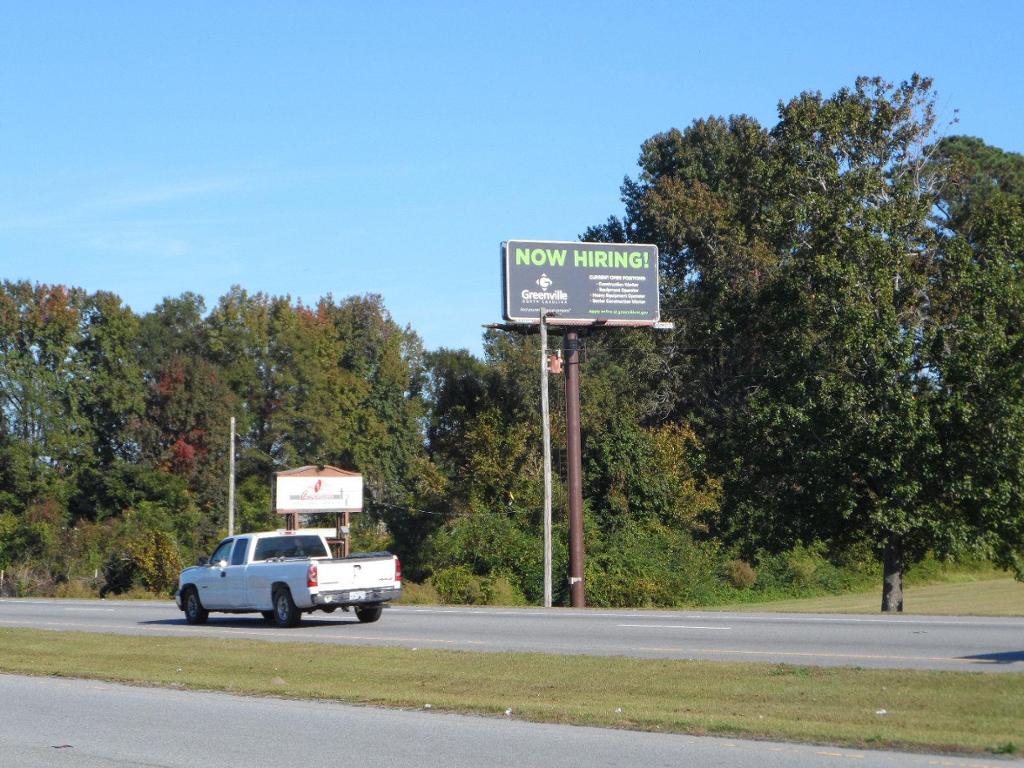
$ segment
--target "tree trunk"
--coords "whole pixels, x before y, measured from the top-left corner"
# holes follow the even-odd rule
[[[883,557],[884,566],[883,585],[883,592],[881,608],[881,612],[903,612],[903,578],[904,566],[902,541],[894,535],[889,538],[886,544]]]

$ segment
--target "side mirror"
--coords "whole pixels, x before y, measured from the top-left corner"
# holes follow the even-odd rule
[[[197,566],[206,566],[209,562],[209,558],[206,556],[200,556],[197,561]]]
[[[226,567],[228,565],[228,561],[225,559],[221,559],[215,563],[216,566],[222,568]]]

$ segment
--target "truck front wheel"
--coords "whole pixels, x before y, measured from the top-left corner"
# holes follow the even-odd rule
[[[380,617],[382,612],[382,608],[379,604],[374,606],[358,607],[355,610],[358,620],[362,623],[369,623],[376,622]]]
[[[297,626],[301,618],[301,613],[297,608],[291,596],[290,591],[287,587],[279,587],[273,592],[274,612],[274,619],[277,626],[288,628]]]
[[[197,625],[205,623],[208,619],[209,613],[202,605],[197,592],[193,586],[186,590],[184,597],[184,611],[187,622],[192,625]]]

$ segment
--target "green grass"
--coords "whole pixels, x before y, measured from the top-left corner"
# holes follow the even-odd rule
[[[924,615],[1024,616],[1024,584],[1009,577],[971,580],[966,576],[961,580],[905,586],[904,613]],[[824,613],[880,613],[881,591],[880,587],[871,591],[823,597],[779,600],[718,607],[731,610]]]
[[[11,673],[53,675],[246,694],[320,699],[395,707],[498,715],[510,708],[514,717],[532,720],[648,730],[824,743],[856,747],[1003,753],[1021,748],[1024,729],[1024,675],[880,670],[520,654],[496,654],[190,638],[147,638],[0,628],[0,670]]]

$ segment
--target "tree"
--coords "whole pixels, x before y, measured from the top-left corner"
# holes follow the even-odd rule
[[[410,327],[402,328],[394,322],[379,295],[350,297],[336,304],[329,294],[318,304],[317,313],[330,325],[343,352],[337,366],[360,383],[356,413],[360,423],[350,442],[354,464],[363,468],[373,500],[383,505],[408,503],[425,448],[421,429],[423,374],[423,343]]]
[[[881,81],[860,80],[852,91],[843,90],[828,100],[807,93],[784,106],[772,134],[782,159],[775,172],[777,185],[790,195],[775,202],[776,210],[792,222],[792,241],[773,287],[776,344],[765,372],[770,376],[745,405],[746,440],[734,446],[754,469],[739,506],[750,520],[777,523],[804,539],[819,535],[844,548],[865,535],[883,554],[883,610],[902,610],[902,571],[934,545],[935,509],[922,488],[936,449],[929,409],[931,381],[922,338],[928,314],[928,281],[936,260],[935,236],[926,222],[934,202],[924,175],[924,148],[933,126],[928,80],[914,79],[894,89]],[[760,511],[765,493],[786,516],[766,521]],[[752,439],[770,451],[750,450]]]
[[[1024,198],[1024,155],[1005,151],[987,144],[979,138],[964,136],[949,136],[939,140],[930,153],[930,162],[941,174],[943,181],[939,189],[940,205],[944,224],[959,234],[969,236],[973,210],[982,208],[986,202],[998,194]]]
[[[93,461],[93,428],[80,407],[80,392],[71,386],[76,374],[76,346],[80,341],[81,309],[85,299],[83,291],[62,286],[32,285],[26,282],[5,282],[0,289],[0,424],[3,428],[1,463],[7,469],[0,481],[0,489],[20,512],[34,502],[47,502],[52,496],[63,510],[73,490],[76,474]]]
[[[950,290],[979,291],[973,272],[946,263],[947,244],[931,220],[942,168],[926,152],[934,123],[929,80],[917,76],[898,86],[866,78],[828,98],[809,92],[779,106],[779,123],[769,131],[744,117],[698,121],[686,130],[663,133],[643,144],[640,177],[623,185],[626,218],[605,224],[602,231],[660,245],[663,261],[665,315],[677,321],[677,331],[664,347],[673,370],[672,417],[697,424],[725,483],[723,514],[712,530],[752,552],[822,539],[838,550],[867,539],[883,561],[883,610],[902,609],[902,572],[931,548],[948,554],[964,550],[969,539],[997,539],[1012,549],[1019,527],[1010,477],[998,494],[989,479],[983,492],[999,498],[981,517],[977,505],[954,492],[948,456],[970,456],[982,446],[948,426],[948,371],[958,370],[949,345],[935,342]],[[974,318],[988,322],[1015,304],[1010,288],[999,306],[977,307]],[[988,357],[998,380],[1015,375],[1006,355]],[[1016,414],[1015,389],[1009,386],[1003,412]],[[1003,448],[999,466],[1013,467],[1014,449]]]
[[[205,303],[203,297],[187,292],[176,298],[166,298],[152,311],[143,316],[139,322],[138,344],[139,348],[138,361],[146,371],[151,371],[175,356],[188,357],[206,354],[208,349],[207,330],[204,323]]]
[[[230,416],[234,410],[235,399],[224,381],[220,370],[204,358],[174,356],[153,372],[153,378],[147,400],[145,426],[141,431],[142,455],[151,465],[185,480],[201,509],[208,513],[216,513],[219,519],[226,518],[226,479]]]
[[[934,423],[940,451],[931,491],[941,520],[941,547],[948,552],[974,548],[1024,579],[1024,272],[1024,198],[998,190],[972,202],[951,225],[960,231],[945,241],[932,299],[936,308],[927,337],[933,359],[942,362],[934,367]]]

